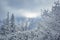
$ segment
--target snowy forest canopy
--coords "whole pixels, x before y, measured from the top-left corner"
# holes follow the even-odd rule
[[[8,11],[6,19],[4,19],[2,24],[0,24],[0,40],[60,40],[60,5],[59,1],[55,1],[57,2],[54,2],[54,6],[52,6],[52,11],[44,10],[42,16],[41,14],[41,18],[32,19],[34,18],[31,19],[22,18],[20,18],[24,20],[20,21],[20,24],[16,24],[15,22],[15,18],[13,13],[11,16],[12,17],[9,17],[9,13]],[[34,28],[34,29],[33,30],[33,28]]]

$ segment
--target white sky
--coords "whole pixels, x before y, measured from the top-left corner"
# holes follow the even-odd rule
[[[40,17],[41,13],[40,9],[46,9],[50,10],[52,6],[54,3],[54,1],[58,1],[56,0],[0,0],[0,17],[1,15],[0,19],[1,18],[5,17],[7,12],[9,11],[11,13],[9,14],[14,13],[15,16],[18,17],[23,16],[30,17],[28,16],[32,17],[36,17],[38,14]]]

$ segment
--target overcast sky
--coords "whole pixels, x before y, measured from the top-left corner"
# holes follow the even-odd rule
[[[5,17],[7,12],[9,11],[11,16],[11,13],[15,13],[13,14],[17,17],[24,16],[26,12],[27,13],[34,13],[38,14],[41,13],[40,9],[49,9],[50,10],[54,2],[55,1],[57,0],[0,0],[0,18],[4,18]]]

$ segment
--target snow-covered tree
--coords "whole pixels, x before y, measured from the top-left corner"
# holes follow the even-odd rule
[[[12,14],[11,18],[11,22],[10,26],[11,24],[10,30],[11,32],[15,32],[16,31],[15,28],[15,21],[14,14]]]
[[[49,12],[48,10],[44,10],[42,17],[36,24],[34,22],[34,25],[38,26],[36,27],[37,28],[29,31],[28,30],[28,25],[29,27],[28,20],[26,20],[22,22],[21,23],[17,29],[17,26],[15,24],[15,19],[14,14],[12,14],[10,22],[9,19],[9,13],[8,11],[7,17],[4,23],[5,24],[1,26],[0,35],[0,40],[60,40],[60,17],[59,19],[60,15],[60,4],[58,0],[56,3],[55,1],[55,6],[53,6],[51,11]],[[16,30],[17,30],[17,31],[16,32]]]

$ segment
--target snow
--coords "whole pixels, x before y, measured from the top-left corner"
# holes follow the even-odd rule
[[[14,15],[15,14],[12,14],[11,19],[10,21],[9,19],[9,14],[7,15],[7,19],[3,21],[5,21],[3,24],[3,25],[0,26],[0,40],[60,40],[60,15],[59,12],[60,14],[59,10],[60,12],[60,9],[57,8],[60,8],[59,4],[60,5],[59,3],[58,7],[56,4],[53,9],[53,6],[52,8],[53,10],[49,12],[45,10],[44,11],[42,16],[41,19],[36,20],[34,19],[30,19],[22,21],[20,21],[20,24],[15,24]],[[29,30],[30,27],[36,27],[33,29]],[[58,16],[57,14],[58,14],[59,14]],[[6,21],[6,20],[7,20],[8,21]]]

